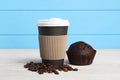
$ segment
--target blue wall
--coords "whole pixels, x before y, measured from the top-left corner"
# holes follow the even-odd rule
[[[68,46],[72,43],[76,41],[84,41],[90,44],[95,48],[120,48],[120,0],[72,0],[0,0],[0,48],[38,48],[38,34],[37,27],[36,23],[38,19],[42,19],[46,18],[57,17],[67,19],[69,20],[71,25],[69,27],[68,34]]]

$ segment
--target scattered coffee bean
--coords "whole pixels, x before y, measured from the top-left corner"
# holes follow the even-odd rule
[[[26,65],[24,65],[24,68],[28,68],[28,66]]]
[[[60,68],[57,70],[62,71],[62,69]]]
[[[49,64],[38,63],[30,62],[31,63],[26,63],[28,64],[24,65],[24,68],[28,68],[28,70],[33,71],[35,71],[39,73],[39,74],[48,73],[53,73],[57,75],[60,73],[57,71],[62,71],[66,72],[71,71],[78,71],[78,69],[76,68],[72,68],[71,66],[67,65],[63,65],[57,66]]]
[[[48,71],[48,73],[52,73],[52,71]]]
[[[43,74],[43,71],[39,70],[38,72],[39,74]]]
[[[68,68],[64,67],[66,68],[63,68],[63,71],[66,72],[68,71]]]
[[[74,69],[72,70],[74,71],[78,71],[78,69],[76,68]]]
[[[59,72],[55,70],[54,72],[53,70],[54,74],[58,75],[59,73]]]
[[[74,69],[72,67],[68,67],[68,70],[71,71]]]

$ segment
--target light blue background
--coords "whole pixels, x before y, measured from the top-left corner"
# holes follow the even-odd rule
[[[6,49],[13,48],[38,48],[38,32],[36,23],[38,19],[42,19],[54,17],[58,17],[60,18],[67,19],[70,21],[70,25],[68,31],[68,46],[67,44],[68,48],[70,44],[77,41],[84,41],[88,43],[94,47],[95,48],[101,49],[108,48],[120,48],[120,0],[0,0],[0,48],[8,48]]]

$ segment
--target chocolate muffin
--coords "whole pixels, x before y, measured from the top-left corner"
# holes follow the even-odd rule
[[[82,41],[78,41],[80,42],[76,42],[72,44],[71,44],[68,50],[69,51],[65,51],[67,52],[68,59],[70,63],[70,64],[77,65],[87,65],[92,64],[94,57],[96,53],[96,50],[95,50],[88,44]]]

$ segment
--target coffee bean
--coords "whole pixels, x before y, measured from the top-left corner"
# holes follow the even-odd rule
[[[78,69],[76,68],[74,69],[72,70],[74,71],[78,71]]]
[[[24,68],[28,68],[28,65],[24,65]]]
[[[43,69],[43,72],[49,72],[45,69]]]
[[[71,71],[74,69],[72,67],[68,67],[68,70]]]
[[[38,63],[30,62],[31,63],[26,63],[28,64],[24,65],[24,68],[28,68],[28,70],[33,71],[35,71],[39,73],[40,74],[47,73],[45,72],[49,73],[53,73],[57,75],[60,73],[57,71],[62,71],[66,72],[71,71],[78,71],[78,69],[76,68],[73,69],[72,67],[66,64],[64,65],[57,66],[49,64]]]
[[[48,73],[52,73],[52,71],[48,71]]]
[[[53,70],[54,74],[58,75],[59,73],[59,72],[55,70],[54,72]]]
[[[63,68],[63,71],[66,72],[68,71],[68,68]]]
[[[39,74],[43,74],[43,71],[39,70],[41,71],[38,71]]]
[[[31,61],[30,64],[35,63]]]
[[[57,69],[60,71],[62,71],[62,69],[60,68]]]

